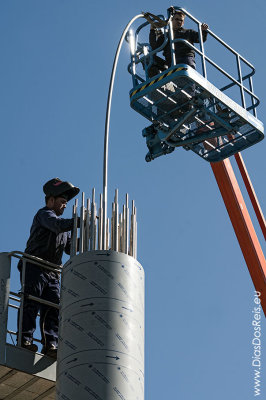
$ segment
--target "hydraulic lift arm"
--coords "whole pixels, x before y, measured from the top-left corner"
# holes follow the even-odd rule
[[[228,158],[223,161],[215,163],[210,163],[231,221],[250,274],[256,290],[261,293],[261,304],[266,317],[266,261],[246,206],[231,164]],[[258,203],[257,199],[242,158],[239,153],[236,157],[242,176],[247,187],[248,192],[252,192],[251,200],[258,218],[264,235],[265,235],[265,220]]]

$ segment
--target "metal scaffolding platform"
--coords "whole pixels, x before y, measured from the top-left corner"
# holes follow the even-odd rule
[[[0,365],[0,399],[27,400],[55,400],[55,394],[56,361],[53,361],[49,358],[36,353],[36,354],[21,348],[7,344],[6,347],[6,361],[5,365]]]
[[[171,68],[164,73],[154,77],[132,89],[130,93],[131,107],[148,119],[154,124],[152,132],[147,131],[147,127],[142,135],[146,137],[147,145],[150,151],[150,158],[146,157],[147,162],[159,155],[155,146],[160,142],[162,151],[167,148],[186,146],[186,150],[190,149],[204,159],[210,162],[217,162],[251,146],[264,138],[263,125],[257,118],[226,95],[195,70],[187,65],[183,64]]]
[[[226,70],[220,66],[211,58],[207,54],[207,47],[203,44],[202,23],[183,8],[175,7],[175,9],[181,11],[197,29],[199,48],[187,40],[176,38],[173,33],[170,9],[167,19],[163,16],[159,16],[164,23],[157,33],[162,40],[157,48],[146,42],[145,30],[149,23],[142,23],[134,32],[130,30],[126,38],[130,45],[131,59],[128,70],[132,77],[133,87],[130,93],[130,106],[153,124],[141,131],[149,151],[146,156],[146,161],[150,161],[162,155],[170,153],[177,147],[182,147],[186,150],[191,150],[205,160],[209,162],[219,162],[261,141],[264,137],[264,128],[262,123],[257,117],[256,109],[259,104],[259,99],[254,92],[252,79],[255,73],[254,66],[208,28],[207,32],[213,43],[214,48],[220,46],[218,51],[223,51],[227,63]],[[201,74],[187,64],[176,63],[177,46],[181,44],[196,54],[201,61]],[[161,53],[166,49],[171,53],[171,64]]]
[[[0,289],[0,399],[28,400],[43,399],[50,400],[55,399],[56,366],[57,364],[56,360],[38,353],[35,353],[16,345],[8,343],[7,337],[7,333],[13,336],[18,334],[15,331],[7,329],[9,311],[13,309],[19,310],[19,306],[14,305],[14,295],[10,295],[11,260],[11,256],[19,258],[18,253],[14,252],[13,254],[9,253],[0,253],[0,278],[1,282]]]

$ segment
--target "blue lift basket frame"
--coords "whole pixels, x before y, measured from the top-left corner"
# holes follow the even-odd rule
[[[150,23],[146,22],[138,27],[135,32],[129,31],[126,39],[131,49],[131,61],[128,67],[128,72],[132,75],[133,87],[130,93],[130,106],[153,123],[141,132],[145,139],[149,150],[146,156],[146,161],[150,161],[159,156],[170,153],[177,147],[181,146],[187,150],[191,150],[207,161],[216,162],[223,160],[255,144],[264,138],[264,128],[262,122],[257,119],[256,107],[261,103],[254,92],[252,78],[255,73],[255,67],[208,28],[208,34],[228,51],[235,56],[237,77],[233,76],[208,57],[205,52],[201,28],[202,23],[181,7],[173,7],[179,10],[197,25],[199,38],[199,49],[184,39],[174,39],[170,13],[168,10],[168,23],[166,27],[161,29],[164,36],[163,44],[153,51],[149,43],[139,43],[139,32]],[[174,43],[183,42],[197,53],[201,57],[202,75],[187,64],[176,64],[175,60]],[[149,78],[149,71],[154,62],[156,54],[162,51],[169,41],[171,52],[172,66]],[[230,81],[226,86],[217,87],[207,79],[207,68],[209,64]],[[239,101],[234,100],[225,93],[232,88],[239,88]],[[241,64],[245,66],[247,72],[243,77]],[[145,78],[136,72],[140,68],[144,72]],[[165,20],[164,15],[158,15],[161,19]],[[247,106],[247,97],[251,103]],[[248,87],[243,84],[247,82]]]

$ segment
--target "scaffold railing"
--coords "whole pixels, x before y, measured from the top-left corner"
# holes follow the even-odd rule
[[[23,312],[21,312],[24,306],[24,302],[25,298],[47,306],[59,309],[59,304],[54,303],[26,293],[25,286],[25,274],[27,262],[33,265],[37,268],[41,268],[47,271],[56,273],[60,279],[62,269],[61,265],[54,264],[39,258],[20,251],[13,251],[5,254],[10,259],[9,266],[10,271],[8,272],[9,278],[11,275],[11,261],[13,257],[21,261],[21,267],[20,276],[21,288],[17,291],[9,290],[9,287],[4,289],[7,293],[6,295],[8,299],[7,303],[7,307],[5,311],[6,315],[2,315],[4,323],[1,324],[1,330],[5,331],[1,333],[1,337],[4,342],[1,346],[7,342],[7,334],[9,334],[11,339],[12,344],[21,347],[22,341],[22,334]],[[9,320],[8,312],[11,308],[17,311],[17,318],[13,319],[14,321]],[[33,337],[33,342],[41,343],[41,340],[37,337]],[[15,320],[16,326],[12,329],[8,329],[8,324],[12,326]]]

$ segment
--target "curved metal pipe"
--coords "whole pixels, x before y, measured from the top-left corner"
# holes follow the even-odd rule
[[[118,60],[120,53],[121,48],[127,32],[133,22],[139,18],[143,17],[143,14],[139,14],[132,18],[125,28],[120,39],[116,52],[113,64],[108,94],[105,124],[104,152],[103,171],[103,240],[104,250],[106,250],[106,234],[107,212],[107,195],[108,173],[108,158],[109,136],[110,114],[111,108],[112,96],[115,76]]]

